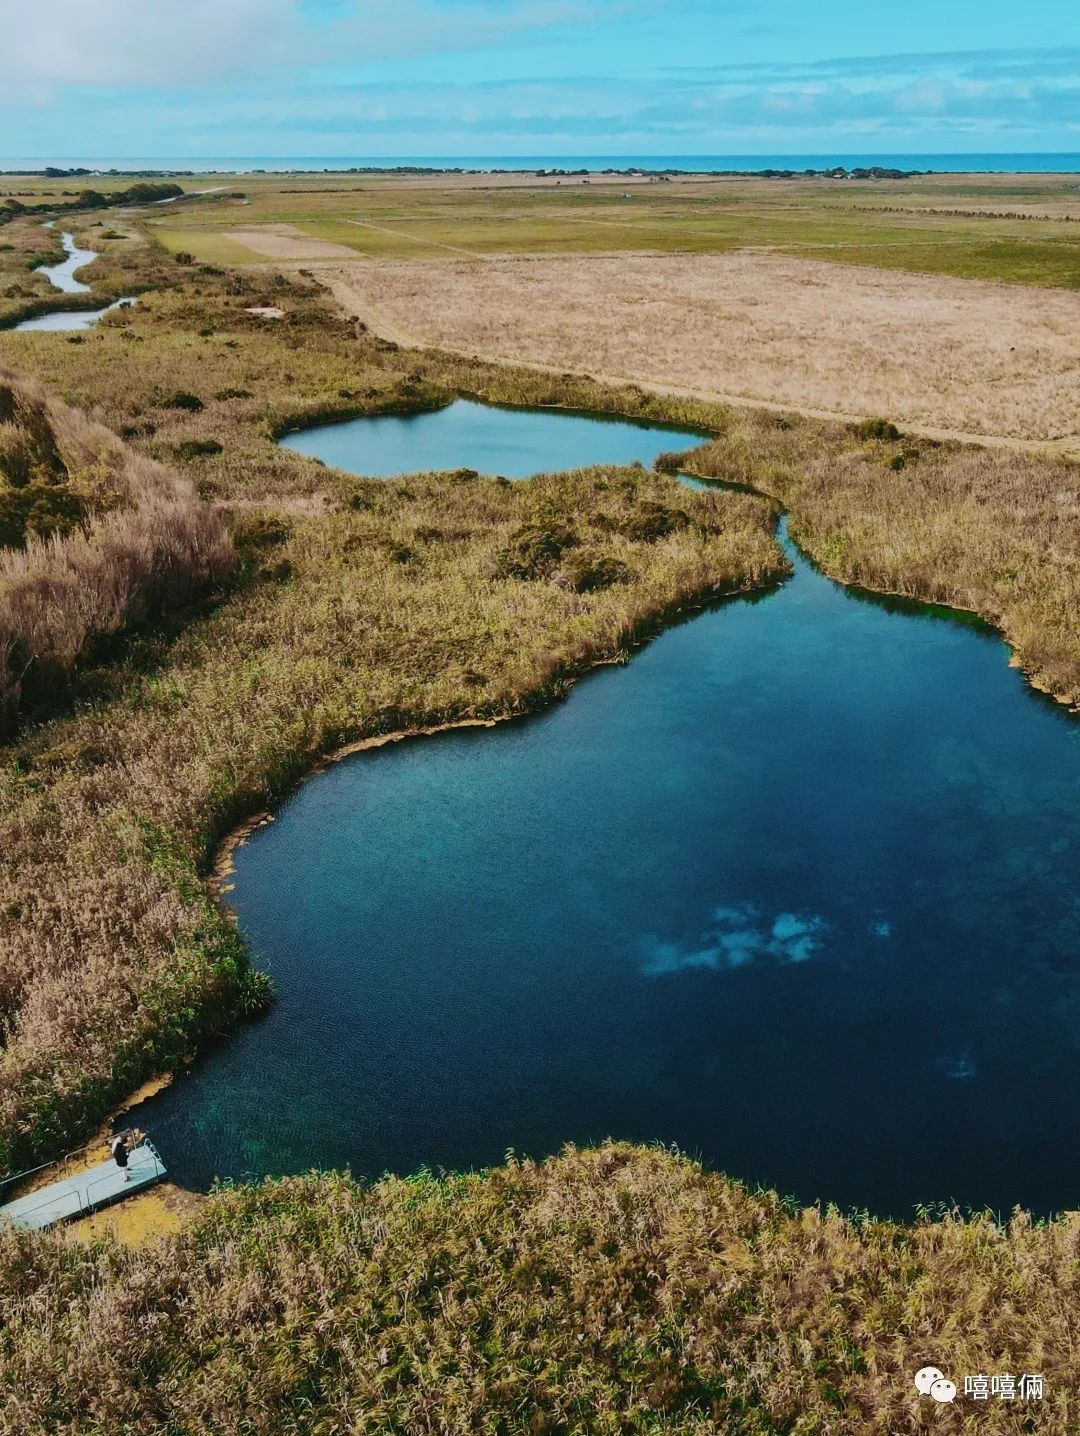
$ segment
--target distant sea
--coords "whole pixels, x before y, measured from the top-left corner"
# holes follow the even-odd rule
[[[170,170],[206,173],[268,171],[338,171],[406,167],[500,171],[549,169],[582,170],[629,169],[676,170],[691,173],[719,171],[749,172],[766,169],[823,170],[840,166],[849,169],[877,166],[908,170],[947,172],[1080,173],[1080,152],[1059,153],[915,153],[911,154],[845,153],[766,155],[585,155],[321,157],[258,156],[184,157],[70,157],[0,158],[0,171],[39,170],[47,165],[63,168],[84,168],[97,171]]]

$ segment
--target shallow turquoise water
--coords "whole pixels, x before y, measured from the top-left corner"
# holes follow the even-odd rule
[[[793,550],[795,577],[770,595],[726,603],[664,633],[624,667],[599,670],[543,715],[491,729],[454,732],[358,755],[313,777],[238,854],[234,903],[258,961],[274,974],[282,1000],[266,1020],[237,1031],[139,1114],[175,1175],[188,1183],[348,1164],[358,1174],[495,1163],[508,1147],[534,1156],[607,1135],[677,1144],[731,1174],[794,1194],[905,1215],[923,1199],[1049,1210],[1080,1202],[1080,723],[1027,688],[1002,642],[982,626],[845,590],[821,577]]]
[[[408,415],[358,419],[317,426],[284,437],[282,445],[333,466],[375,478],[414,472],[473,468],[481,472],[516,479],[596,464],[630,464],[638,460],[650,467],[661,452],[691,448],[707,437],[685,429],[623,420],[602,420],[581,414],[546,410],[511,409],[460,399],[440,410]]]

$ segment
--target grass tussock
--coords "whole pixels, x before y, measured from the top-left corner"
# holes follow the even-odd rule
[[[366,1190],[341,1175],[299,1178],[217,1193],[187,1228],[143,1251],[0,1232],[0,1289],[4,1291],[0,1365],[11,1436],[99,1436],[120,1430],[289,1436],[318,1432],[461,1432],[617,1434],[647,1432],[900,1436],[930,1429],[1059,1435],[1076,1430],[1079,1226],[1073,1221],[1035,1227],[1021,1216],[1005,1227],[979,1216],[898,1225],[847,1219],[834,1210],[796,1210],[664,1151],[611,1145],[463,1177],[387,1179]],[[1047,1378],[1044,1401],[971,1403],[938,1412],[914,1392],[913,1373],[930,1362],[955,1374],[1038,1371]]]
[[[0,732],[15,721],[23,704],[49,705],[63,694],[68,677],[97,641],[155,620],[227,574],[232,562],[232,544],[221,517],[196,497],[190,483],[124,446],[109,431],[0,368]]]

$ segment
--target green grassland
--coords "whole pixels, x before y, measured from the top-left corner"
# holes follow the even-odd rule
[[[166,247],[214,264],[260,264],[267,259],[228,238],[229,231],[286,224],[369,257],[424,258],[443,251],[468,254],[587,253],[635,250],[710,253],[755,246],[839,262],[1070,288],[1080,287],[1080,187],[1074,176],[937,176],[881,181],[684,177],[654,184],[608,175],[541,183],[533,177],[371,174],[211,175],[180,178],[188,196],[175,203],[149,207],[143,218]],[[85,186],[113,194],[132,183],[127,176],[95,176],[82,180],[0,176],[0,204],[8,194],[28,205],[73,200]]]
[[[174,207],[151,223],[164,245],[213,263],[266,263],[262,256],[240,249],[225,237],[231,230],[289,223],[311,237],[347,246],[363,257],[424,258],[443,250],[467,254],[568,253],[639,251],[710,253],[755,246],[849,263],[1071,288],[1080,287],[1080,192],[1070,178],[1037,177],[1038,183],[989,182],[980,176],[968,184],[938,180],[861,182],[730,180],[688,180],[648,185],[597,179],[543,188],[528,184],[489,186],[451,176],[443,181],[320,176],[306,180],[241,176],[229,182],[245,199],[209,196]]]

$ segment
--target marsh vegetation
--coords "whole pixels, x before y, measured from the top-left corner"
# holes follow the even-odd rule
[[[1080,699],[1080,498],[1075,465],[1021,450],[969,447],[717,403],[715,399],[399,346],[362,312],[338,309],[313,273],[231,265],[254,256],[223,235],[243,222],[297,223],[294,201],[259,183],[247,208],[229,199],[139,239],[142,219],[114,209],[91,241],[103,256],[83,272],[96,303],[128,293],[147,296],[82,336],[0,333],[0,358],[22,377],[7,386],[41,406],[67,474],[30,462],[58,520],[46,537],[31,504],[7,541],[6,570],[49,582],[84,562],[106,524],[133,524],[157,482],[215,535],[221,556],[179,606],[136,602],[120,623],[88,623],[66,669],[61,712],[28,711],[6,745],[0,785],[0,1012],[0,1160],[9,1165],[70,1146],[146,1074],[178,1063],[264,997],[243,947],[202,883],[219,838],[294,783],[329,748],[395,730],[514,713],[555,698],[590,664],[620,655],[667,617],[717,594],[755,588],[784,571],[769,506],[750,496],[682,493],[664,475],[608,467],[516,485],[460,473],[367,482],[282,450],[276,439],[299,422],[433,407],[464,391],[496,402],[568,406],[690,425],[715,435],[693,467],[784,499],[797,538],[839,579],[970,607],[1002,625],[1028,671],[1060,698]],[[936,1357],[942,1337],[970,1369],[1046,1369],[1057,1390],[1044,1429],[1068,1431],[1074,1372],[1074,1224],[941,1220],[904,1228],[798,1212],[658,1153],[584,1156],[472,1178],[387,1184],[370,1194],[334,1177],[219,1195],[197,1225],[142,1255],[4,1232],[6,1418],[15,1430],[107,1431],[123,1420],[273,1431],[345,1424],[361,1410],[420,1431],[498,1411],[508,1431],[579,1426],[586,1411],[595,1429],[794,1429],[800,1413],[822,1430],[903,1429],[917,1420],[908,1389],[913,1360]],[[1076,261],[1066,194],[1036,200],[1057,207],[1054,240],[1042,247],[1030,220],[973,218],[988,245],[935,245],[934,267],[1009,278],[1039,250],[1041,284],[1070,284]],[[0,316],[9,323],[52,303],[46,280],[31,273],[51,233],[17,215],[0,232]],[[98,450],[115,506],[65,451],[63,402],[112,431]],[[404,241],[347,224],[310,198],[304,231],[363,253]],[[498,227],[510,246],[558,248],[568,231],[561,211],[544,233],[505,214]],[[877,246],[900,223],[915,255],[925,218],[859,216]],[[612,232],[581,215],[580,244],[612,249]],[[23,472],[28,424],[20,416],[3,442]],[[412,252],[464,238],[426,223]],[[897,197],[884,189],[830,194],[853,207]],[[848,263],[869,242],[847,215]],[[687,521],[657,533],[655,513],[676,507]],[[903,414],[874,395],[873,411],[904,430]],[[589,562],[567,582],[566,555]],[[1040,433],[1061,416],[1034,410]]]
[[[919,1432],[927,1428],[911,1374],[944,1350],[959,1372],[1044,1372],[1044,1401],[988,1404],[967,1429],[1063,1436],[1075,1429],[1080,1255],[1080,1227],[1074,1219],[1037,1227],[1018,1213],[1008,1224],[932,1211],[907,1227],[821,1209],[796,1210],[772,1194],[754,1192],[664,1150],[614,1146],[468,1176],[389,1179],[367,1188],[337,1174],[317,1175],[220,1192],[181,1231],[142,1251],[0,1231],[0,1285],[4,1293],[0,1361],[10,1436],[101,1436],[119,1430],[305,1436],[314,1431],[552,1433],[795,1433]]]

